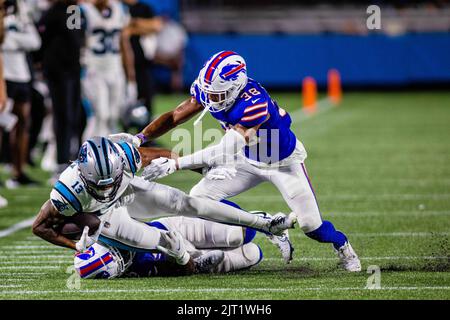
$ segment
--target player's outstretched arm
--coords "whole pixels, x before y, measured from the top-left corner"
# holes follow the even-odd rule
[[[179,157],[178,156],[177,154],[167,149],[162,148],[158,148],[150,147],[152,148],[143,147],[139,147],[138,150],[141,157],[142,165],[144,167],[150,164],[152,160],[162,157],[175,159]]]
[[[39,213],[34,222],[32,228],[32,232],[37,236],[53,244],[71,249],[76,250],[76,246],[74,242],[58,233],[52,226],[61,224],[64,220],[64,216],[59,213],[53,206],[48,199],[41,208]]]
[[[189,98],[184,101],[180,104],[173,110],[165,113],[161,115],[144,128],[141,133],[145,138],[145,140],[150,140],[155,139],[161,136],[177,126],[189,120],[196,114],[204,108],[193,98]]]
[[[134,135],[127,133],[122,133],[112,134],[107,137],[115,143],[126,142],[133,144],[136,148],[138,147],[147,141],[155,139],[161,136],[177,126],[187,121],[204,108],[193,98],[191,98],[184,101],[177,107],[173,110],[165,113],[161,115],[150,123],[143,131],[136,135]]]

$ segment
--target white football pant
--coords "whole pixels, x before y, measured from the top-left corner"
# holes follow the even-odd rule
[[[194,258],[198,257],[212,250],[223,250],[225,258],[213,271],[219,273],[235,271],[253,266],[259,263],[262,258],[262,253],[259,247],[255,244],[251,242],[244,244],[245,232],[245,228],[237,226],[232,226],[197,218],[181,217],[169,217],[156,220],[162,224],[170,231],[175,230],[181,233],[184,239],[189,254]]]
[[[322,220],[318,205],[303,162],[306,158],[306,152],[301,142],[297,140],[297,145],[295,150],[291,156],[281,161],[279,166],[266,167],[258,166],[249,162],[246,158],[240,159],[236,165],[237,174],[234,178],[222,180],[211,180],[204,178],[190,190],[190,195],[197,197],[201,197],[216,200],[226,199],[242,193],[258,185],[263,182],[269,182],[277,187],[287,204],[296,215],[300,228],[306,233],[313,231],[322,225]],[[264,198],[261,198],[261,203],[264,204]]]
[[[121,112],[125,103],[125,77],[122,71],[110,75],[98,72],[92,70],[88,70],[86,76],[82,80],[82,86],[83,94],[91,105],[94,113],[92,117],[88,118],[83,138],[85,140],[93,136],[105,136],[117,132],[118,124]]]

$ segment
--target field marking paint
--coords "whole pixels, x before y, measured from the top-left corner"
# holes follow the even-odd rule
[[[173,293],[177,292],[186,293],[199,293],[230,292],[274,292],[319,291],[368,291],[370,290],[362,287],[337,287],[333,288],[325,287],[307,287],[267,288],[205,288],[193,289],[183,288],[161,289],[110,289],[60,290],[22,290],[0,291],[0,295],[22,295],[63,294],[68,294],[78,293],[87,294],[110,293]],[[412,290],[416,291],[423,290],[450,290],[450,286],[425,286],[421,287],[417,286],[405,287],[397,286],[399,287],[382,287],[379,289],[370,291],[381,291],[385,290],[390,291],[401,291]]]
[[[357,200],[361,199],[376,200],[437,200],[443,200],[450,199],[450,193],[446,193],[442,194],[364,194],[352,194],[322,195],[318,195],[318,199],[337,200]],[[276,202],[285,202],[281,195],[246,195],[245,198],[240,198],[235,200],[246,202],[256,202],[260,203],[265,201]],[[242,193],[240,196],[243,197]]]
[[[18,231],[26,228],[31,227],[35,219],[35,217],[33,217],[28,219],[27,219],[15,224],[8,228],[0,231],[0,238],[2,238],[12,234]]]
[[[442,236],[446,236],[450,235],[450,232],[391,232],[389,233],[347,233],[348,236],[353,237],[421,237]],[[305,237],[307,236],[302,233],[290,233],[290,237],[298,237],[307,238]]]
[[[59,266],[26,266],[22,265],[24,266],[9,266],[1,267],[0,270],[10,270],[23,269],[28,270],[26,269],[34,270],[32,269],[40,270],[47,269],[51,270],[57,269],[61,269],[61,267]]]
[[[375,256],[370,257],[358,257],[362,260],[445,260],[450,259],[450,256],[381,256],[379,257]],[[293,262],[297,260],[300,261],[337,261],[340,259],[337,257],[331,257],[327,258],[317,257],[300,257],[298,258],[294,258]],[[263,258],[262,262],[263,261],[281,261],[281,258]]]
[[[301,107],[292,112],[288,112],[291,118],[293,123],[296,124],[304,122],[312,118],[322,114],[328,111],[333,109],[333,104],[331,103],[330,102],[328,98],[323,98],[318,100],[316,104],[316,108],[315,112],[311,112],[305,111],[305,109]]]

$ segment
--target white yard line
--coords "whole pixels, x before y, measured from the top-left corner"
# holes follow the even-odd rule
[[[350,237],[421,237],[442,236],[446,236],[450,235],[450,232],[391,232],[389,233],[348,233],[346,234]],[[306,238],[306,235],[299,233],[290,232],[289,235],[291,238],[294,237],[301,237]]]
[[[8,228],[0,231],[0,238],[2,238],[14,233],[18,231],[26,228],[31,227],[35,219],[35,217],[33,217],[28,219],[27,219],[15,224]]]
[[[312,113],[307,111],[302,107],[298,108],[294,111],[289,113],[293,123],[301,123],[321,114],[333,109],[334,105],[329,102],[328,98],[322,98],[317,101],[316,111]]]
[[[445,260],[449,259],[450,261],[450,256],[381,256],[379,257],[375,256],[370,257],[360,257],[360,260],[416,260]],[[306,261],[337,261],[338,257],[321,258],[321,257],[297,257],[293,260]],[[263,258],[263,261],[281,261],[281,258]]]
[[[40,270],[49,269],[47,270],[56,269],[61,269],[61,267],[59,266],[27,266],[24,265],[20,266],[9,266],[1,267],[0,270],[15,270],[22,269],[29,270],[27,269],[34,270],[32,269]]]
[[[443,194],[346,194],[324,195],[318,195],[319,200],[323,199],[332,200],[361,200],[359,199],[368,200],[445,200],[450,199],[450,193],[445,193]],[[284,202],[284,201],[281,195],[248,195],[242,194],[232,198],[239,202],[239,201],[246,202],[258,202],[258,203],[270,201],[271,202]]]
[[[258,287],[256,288],[204,288],[190,289],[186,288],[150,289],[112,289],[60,290],[22,290],[0,291],[0,295],[32,295],[55,294],[79,293],[86,294],[111,293],[169,293],[180,292],[185,293],[189,292],[194,293],[235,292],[275,292],[320,291],[363,291],[370,290],[362,287],[298,287],[276,288],[266,288]],[[396,287],[382,287],[379,289],[374,289],[370,291],[381,291],[385,290],[392,291],[402,291],[411,290],[415,291],[424,290],[450,290],[450,286],[412,286],[410,287],[402,286]]]

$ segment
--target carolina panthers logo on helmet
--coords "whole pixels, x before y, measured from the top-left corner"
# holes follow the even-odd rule
[[[80,163],[84,163],[87,162],[87,145],[85,144],[83,144],[80,149],[79,153],[78,160]]]
[[[52,202],[55,207],[58,211],[58,212],[62,212],[66,210],[67,208],[68,210],[68,204],[65,203],[61,201],[55,199],[51,199]]]
[[[240,72],[246,73],[246,68],[245,70],[246,65],[243,63],[239,64],[230,64],[223,67],[219,75],[222,79],[228,81],[232,81],[237,80],[238,76]]]

